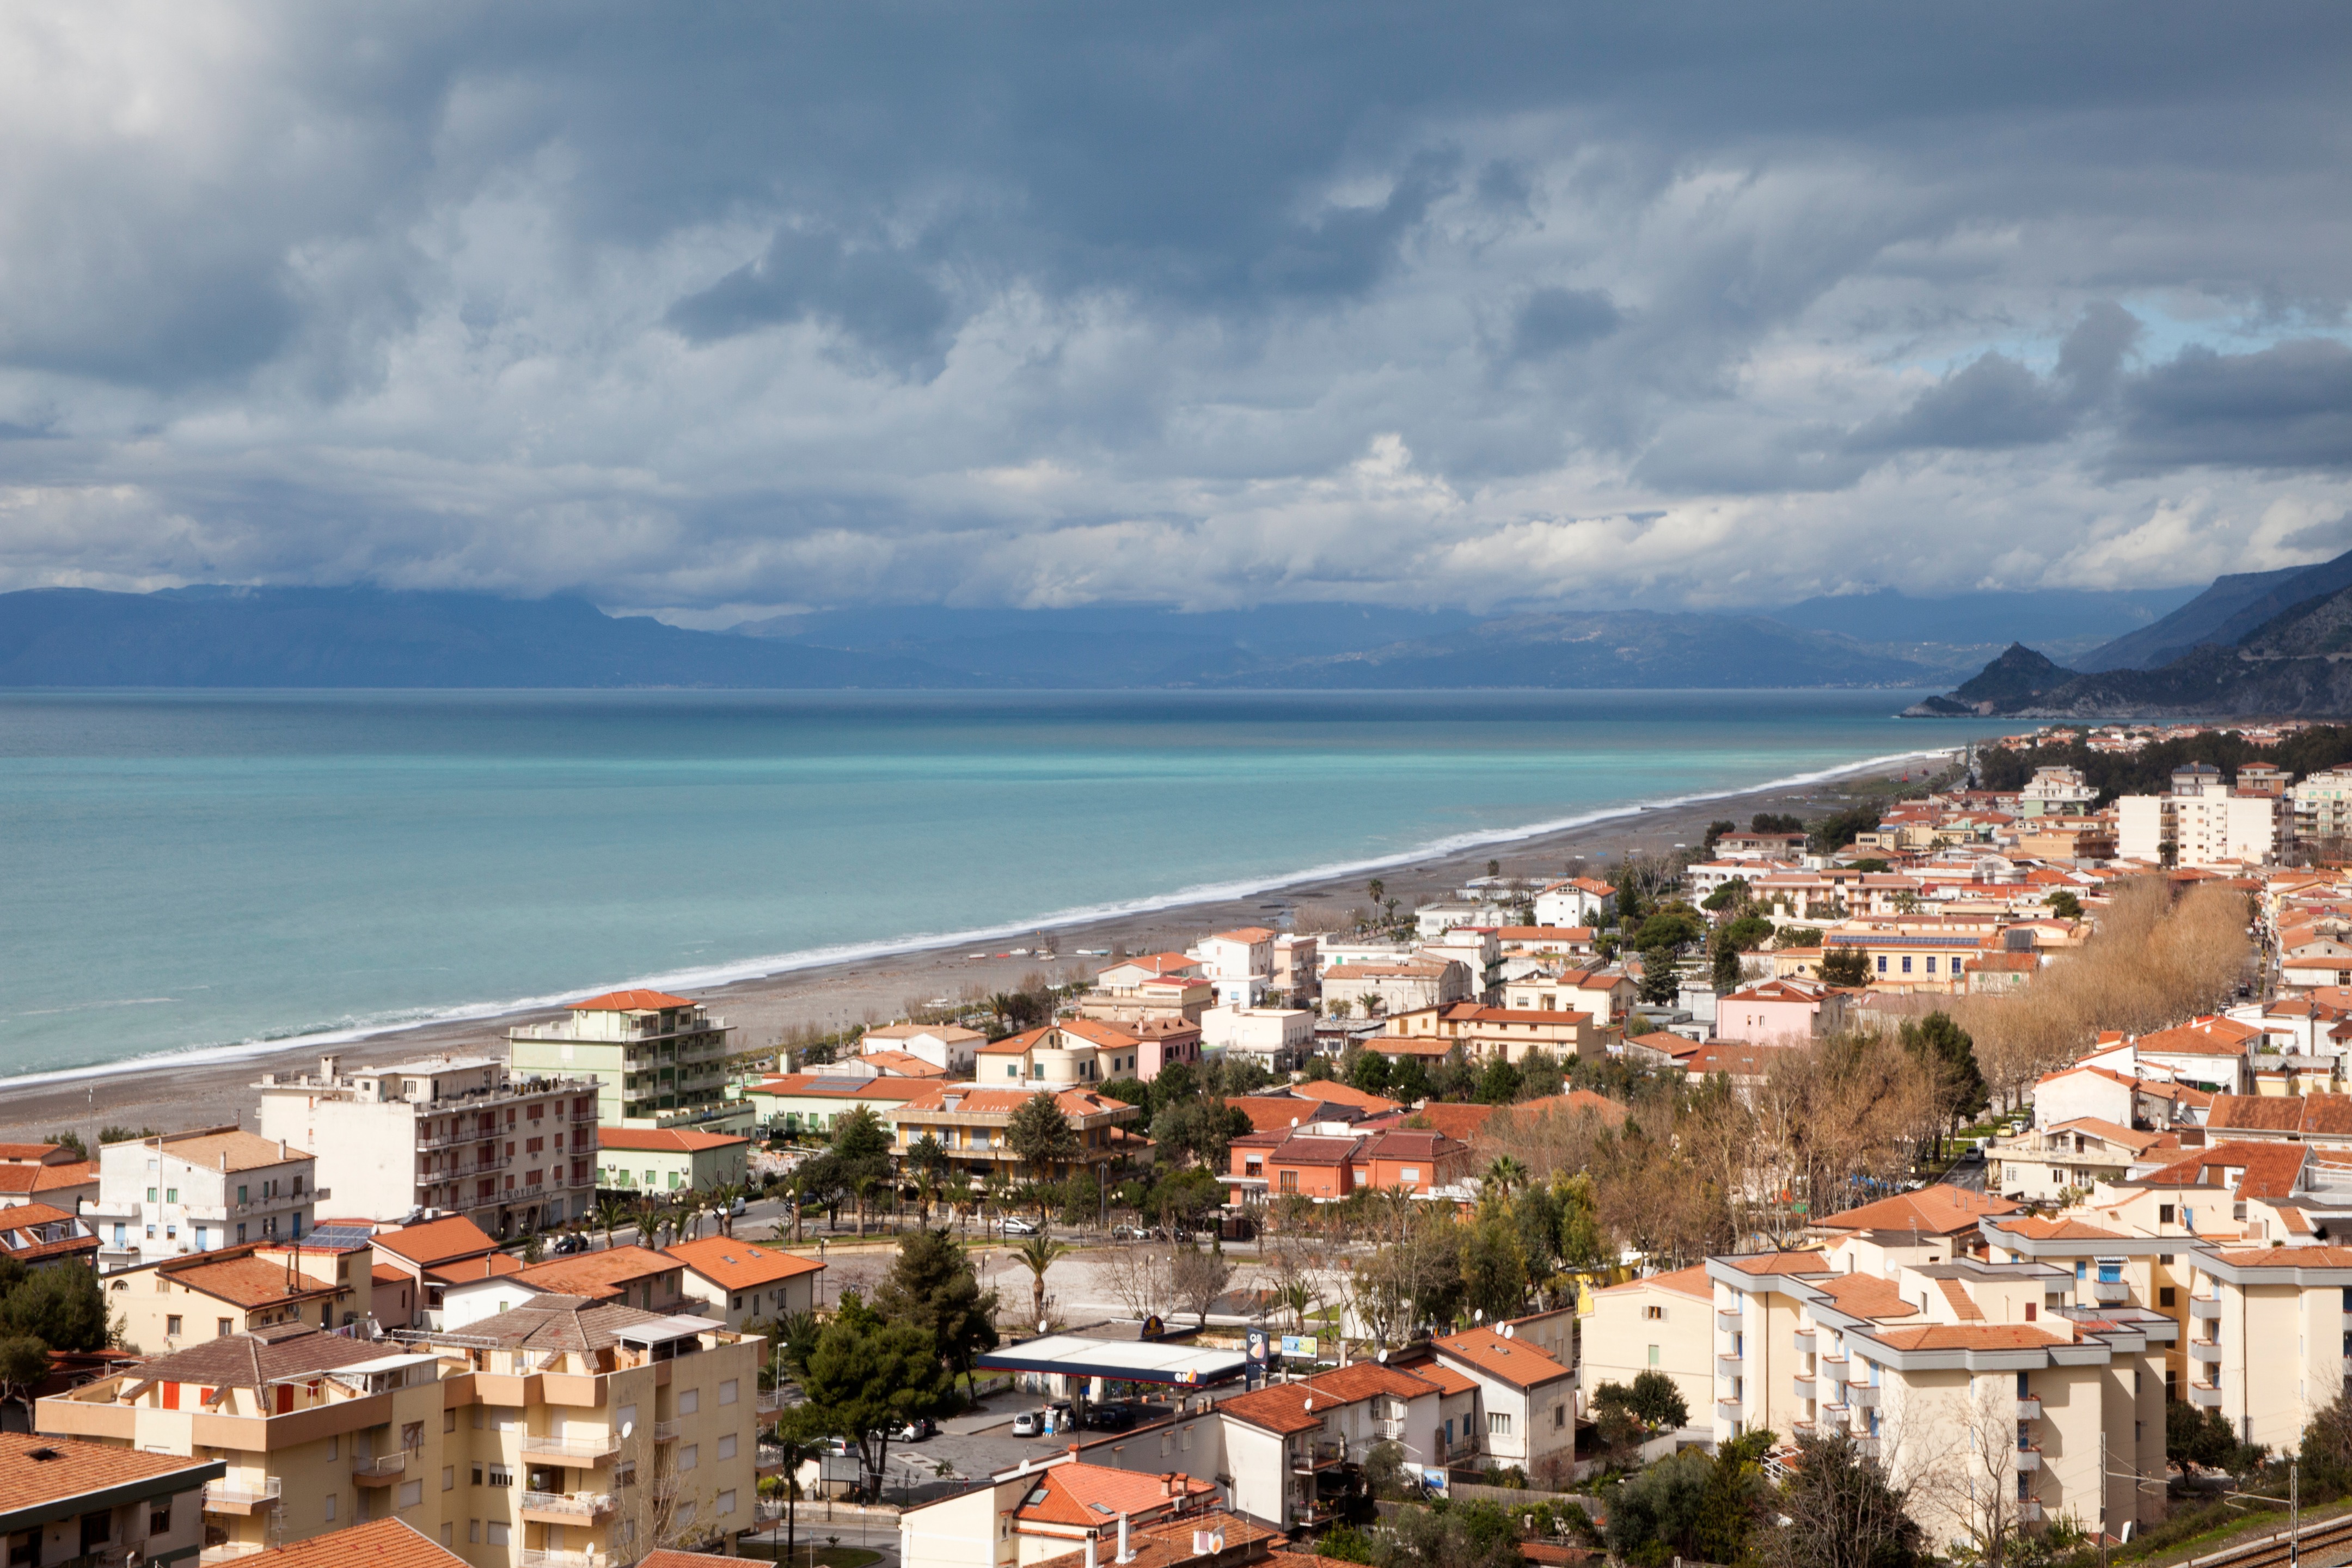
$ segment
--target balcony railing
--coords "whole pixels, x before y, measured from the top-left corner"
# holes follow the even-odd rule
[[[2028,1472],[2039,1470],[2042,1467],[2042,1457],[2040,1448],[2032,1447],[2021,1447],[2015,1452],[2015,1467],[2019,1472]]]
[[[1738,1332],[1742,1326],[1742,1312],[1735,1310],[1718,1310],[1716,1314],[1717,1328],[1726,1332]]]
[[[2189,1301],[2189,1315],[2194,1320],[2218,1320],[2221,1315],[2221,1304],[2218,1299],[2210,1298],[2192,1297]]]
[[[653,1424],[652,1434],[653,1440],[658,1444],[677,1442],[681,1435],[681,1425],[679,1421],[674,1420],[657,1421]]]
[[[2017,1417],[2021,1420],[2039,1420],[2042,1415],[2042,1403],[2038,1396],[2024,1395],[2017,1399]]]
[[[1376,1435],[1383,1440],[1400,1440],[1404,1436],[1405,1420],[1400,1416],[1375,1417],[1374,1427]]]
[[[520,1568],[603,1568],[610,1561],[593,1551],[540,1550],[526,1548],[520,1552]]]
[[[1812,1377],[1798,1374],[1792,1380],[1793,1397],[1801,1401],[1813,1401],[1816,1397],[1816,1383]]]
[[[275,1502],[282,1497],[282,1478],[269,1477],[261,1479],[221,1480],[205,1483],[200,1490],[204,1510],[246,1512],[257,1506]]]
[[[2038,1500],[2028,1499],[2018,1501],[2018,1518],[2021,1523],[2032,1524],[2041,1522],[2042,1516],[2042,1507]]]
[[[2210,1364],[2219,1363],[2221,1359],[2222,1348],[2218,1342],[2201,1340],[2191,1340],[2187,1346],[2188,1353],[2191,1360]]]
[[[615,1506],[613,1497],[601,1493],[574,1493],[527,1491],[521,1495],[521,1508],[524,1512],[591,1520],[612,1512]]]
[[[361,1485],[386,1485],[404,1473],[407,1457],[405,1450],[372,1458],[354,1457],[352,1468],[352,1478]]]
[[[1714,1405],[1717,1420],[1737,1421],[1741,1417],[1741,1402],[1737,1399],[1718,1398]]]
[[[1863,1436],[1853,1439],[1858,1456],[1865,1458],[1877,1459],[1881,1454],[1881,1439],[1874,1436]]]
[[[772,1415],[780,1413],[785,1406],[784,1393],[780,1389],[761,1390],[754,1402],[756,1414],[762,1415]]]
[[[2190,1402],[2200,1408],[2218,1408],[2221,1401],[2221,1391],[2218,1386],[2192,1383],[2188,1385],[2188,1393]]]
[[[1860,1385],[1849,1384],[1849,1401],[1853,1407],[1864,1409],[1874,1409],[1880,1406],[1881,1389],[1877,1386],[1864,1384]]]
[[[1291,1453],[1291,1467],[1294,1472],[1310,1472],[1342,1464],[1348,1456],[1344,1439],[1326,1439],[1318,1438],[1299,1444]]]
[[[1798,1330],[1793,1331],[1792,1338],[1793,1348],[1799,1354],[1811,1354],[1815,1349],[1816,1335],[1813,1330]]]
[[[526,1434],[521,1442],[524,1456],[591,1462],[617,1453],[620,1442],[616,1435],[607,1433],[601,1436],[585,1436]]]
[[[2112,1305],[2126,1304],[2129,1300],[2129,1287],[2126,1281],[2095,1280],[2090,1283],[2093,1300],[2100,1304]]]
[[[1738,1376],[1743,1369],[1743,1358],[1738,1355],[1717,1355],[1716,1368],[1718,1376]]]

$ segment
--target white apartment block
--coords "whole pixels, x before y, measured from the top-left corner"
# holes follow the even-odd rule
[[[1263,1007],[1237,1007],[1221,1005],[1204,1011],[1200,1021],[1202,1050],[1214,1056],[1247,1057],[1279,1075],[1298,1063],[1312,1050],[1315,1015],[1307,1010]]]
[[[2242,1441],[2292,1451],[2311,1418],[2343,1394],[2352,1366],[2352,1247],[2309,1246],[2200,1250],[2189,1257],[2194,1275],[2186,1349],[2191,1371],[2185,1395],[2201,1409],[2219,1409]]]
[[[693,1121],[719,1106],[725,1096],[725,1064],[731,1028],[723,1019],[712,1018],[699,1004],[654,990],[630,990],[611,993],[572,1005],[569,1017],[553,1023],[520,1026],[509,1032],[509,1060],[515,1076],[563,1079],[593,1079],[596,1086],[598,1121],[609,1124],[651,1128]]]
[[[384,1222],[432,1210],[467,1215],[489,1235],[503,1238],[576,1219],[593,1205],[598,1088],[593,1079],[516,1078],[496,1058],[439,1057],[343,1073],[338,1057],[326,1056],[318,1075],[265,1075],[259,1084],[262,1135],[316,1151],[318,1180],[332,1191],[335,1215]]]
[[[2294,834],[2301,839],[2352,837],[2352,771],[2330,770],[2309,775],[2288,791]]]
[[[886,1051],[902,1052],[939,1068],[952,1076],[970,1077],[975,1071],[975,1052],[988,1042],[985,1033],[952,1025],[922,1025],[907,1023],[869,1029],[859,1038],[860,1054]]]
[[[2079,769],[2062,765],[2040,767],[2020,792],[2021,814],[2027,816],[2066,816],[2088,815],[2099,792],[2086,783]]]
[[[1275,931],[1262,927],[1248,927],[1213,935],[1200,941],[1192,953],[1213,989],[1218,1006],[1252,1008],[1263,1004],[1273,979]]]
[[[99,1269],[108,1273],[176,1256],[250,1242],[298,1239],[315,1223],[316,1203],[329,1195],[317,1185],[315,1158],[304,1148],[229,1126],[108,1144],[100,1149],[99,1197],[85,1204],[81,1216],[100,1237]]]

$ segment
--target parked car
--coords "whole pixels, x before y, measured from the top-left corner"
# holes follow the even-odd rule
[[[1095,1406],[1087,1413],[1087,1423],[1095,1429],[1114,1432],[1126,1430],[1135,1425],[1136,1415],[1132,1408],[1123,1404],[1113,1403]]]
[[[1015,1415],[1013,1425],[1013,1435],[1017,1437],[1032,1437],[1041,1435],[1045,1427],[1044,1412],[1024,1411]]]
[[[739,1195],[733,1199],[729,1210],[730,1217],[738,1218],[742,1217],[748,1211],[748,1201],[743,1197]]]
[[[1035,1222],[1017,1216],[1007,1216],[1002,1222],[1002,1231],[1003,1235],[1025,1237],[1040,1234],[1040,1227]]]
[[[572,1232],[559,1238],[551,1248],[554,1254],[560,1256],[568,1256],[586,1252],[589,1247],[588,1238],[583,1235]]]
[[[935,1422],[929,1417],[915,1417],[898,1432],[897,1436],[899,1441],[920,1441],[936,1436],[939,1429]]]
[[[1111,1234],[1114,1240],[1150,1240],[1153,1232],[1144,1227],[1130,1224],[1122,1224],[1113,1227]]]

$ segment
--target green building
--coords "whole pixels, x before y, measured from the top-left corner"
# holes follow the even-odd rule
[[[509,1034],[510,1071],[518,1078],[593,1079],[598,1082],[598,1121],[603,1128],[655,1126],[701,1121],[716,1110],[726,1095],[725,1062],[732,1029],[693,1001],[642,988],[611,993],[572,1005],[568,1020],[514,1027]]]

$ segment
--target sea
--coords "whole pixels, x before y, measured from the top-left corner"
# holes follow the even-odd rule
[[[0,1079],[153,1068],[506,1011],[638,982],[675,990],[940,942],[1007,944],[1062,922],[1261,890],[1307,874],[1375,872],[1438,851],[1486,844],[1960,743],[1969,726],[1892,717],[1920,694],[1892,690],[1297,692],[133,691],[0,693]]]

